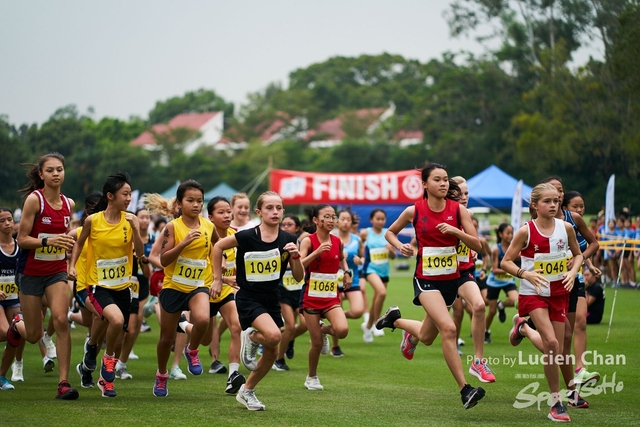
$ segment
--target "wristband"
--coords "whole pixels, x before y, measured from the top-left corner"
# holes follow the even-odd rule
[[[301,256],[298,252],[298,255],[296,256],[291,255],[291,259],[296,260],[302,257]]]
[[[42,247],[47,247],[48,245],[48,239],[46,236],[44,239],[43,237],[41,241]]]
[[[349,277],[350,275],[353,279],[353,274],[351,270],[347,270],[342,274],[349,274]]]

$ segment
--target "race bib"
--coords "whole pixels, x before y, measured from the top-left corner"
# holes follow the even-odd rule
[[[226,269],[223,275],[225,277],[231,277],[236,275],[235,266],[236,268],[235,261],[226,261],[225,265]]]
[[[4,292],[7,296],[5,300],[13,300],[18,299],[18,292],[19,290],[17,285],[15,282],[15,276],[0,276],[0,291]]]
[[[457,261],[461,263],[469,262],[470,256],[470,250],[468,246],[462,242],[460,242],[457,248]]]
[[[338,281],[338,274],[311,273],[309,283],[309,296],[320,298],[332,298],[337,297]]]
[[[34,259],[45,261],[55,261],[64,260],[66,256],[66,249],[50,246],[35,248]],[[55,237],[57,236],[57,234],[39,233],[38,236],[39,239]]]
[[[557,253],[543,254],[534,254],[534,270],[542,270],[541,275],[551,282],[552,281],[561,280],[563,276],[567,271],[567,257],[565,252],[555,252]]]
[[[132,298],[138,299],[139,297],[139,293],[140,285],[137,276],[132,276],[130,280],[130,288],[131,290]]]
[[[475,263],[475,266],[476,270],[480,270],[482,269],[484,264],[482,259],[477,259]]]
[[[344,286],[344,271],[343,269],[339,269],[337,275],[339,276],[337,277],[338,285],[339,289],[342,289]]]
[[[381,248],[369,249],[370,256],[370,260],[371,264],[381,265],[388,263],[389,253],[387,247]]]
[[[294,291],[301,290],[304,283],[304,281],[298,282],[295,279],[292,274],[292,273],[291,269],[285,272],[285,273],[282,280],[283,284],[284,287],[289,291]]]
[[[98,282],[98,286],[109,287],[113,287],[125,284],[130,280],[130,276],[127,270],[127,265],[130,259],[126,256],[114,259],[103,259],[97,260]]]
[[[281,260],[279,249],[277,248],[269,251],[258,251],[245,253],[244,257],[245,273],[247,281],[252,282],[262,282],[276,280],[280,280]]]
[[[452,246],[448,247],[423,247],[422,254],[422,271],[424,275],[431,276],[449,275],[455,273],[458,267],[457,260],[457,252],[456,247]]]
[[[496,280],[505,282],[510,281],[514,278],[513,277],[511,274],[505,272],[503,273],[499,273],[494,275],[494,276]]]
[[[193,287],[201,287],[205,286],[205,270],[207,266],[207,259],[192,259],[179,256],[177,260],[172,279],[174,282]]]

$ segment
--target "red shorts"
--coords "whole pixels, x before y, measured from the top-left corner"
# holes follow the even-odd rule
[[[560,295],[547,297],[543,297],[536,295],[520,295],[518,298],[518,312],[521,317],[527,316],[532,311],[536,309],[543,308],[548,309],[550,321],[561,322],[564,324],[568,310],[570,293]]]
[[[149,277],[150,294],[157,297],[162,289],[164,277],[165,277],[164,270],[158,270],[153,272],[150,278]]]
[[[341,307],[341,303],[339,295],[334,296],[336,297],[323,298],[310,296],[308,295],[307,286],[305,285],[302,291],[302,301],[300,307],[300,312],[307,312],[311,314],[320,314],[323,318],[327,312],[336,307]]]

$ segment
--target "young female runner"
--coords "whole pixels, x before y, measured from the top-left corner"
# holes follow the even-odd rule
[[[556,188],[548,182],[535,186],[531,193],[530,212],[533,219],[525,224],[518,230],[501,263],[501,268],[506,272],[521,279],[518,307],[520,318],[516,319],[510,337],[512,343],[519,343],[522,339],[520,330],[525,321],[522,317],[530,315],[540,335],[545,356],[544,371],[551,393],[551,408],[548,417],[554,421],[571,421],[561,400],[557,356],[562,353],[565,330],[565,323],[569,302],[569,294],[574,285],[574,281],[583,259],[573,227],[555,216],[561,209],[559,194]],[[520,255],[522,268],[518,268],[514,261]],[[568,269],[567,261],[573,256],[572,268]]]
[[[59,370],[59,383],[56,398],[68,400],[78,399],[78,391],[71,387],[68,381],[71,347],[71,342],[67,317],[68,307],[68,292],[66,252],[72,250],[74,241],[66,232],[74,206],[74,202],[61,194],[61,186],[65,179],[64,157],[58,153],[50,153],[39,158],[38,163],[31,168],[27,175],[31,181],[24,190],[26,196],[17,239],[21,252],[17,269],[17,282],[22,313],[16,313],[8,332],[8,341],[10,345],[17,346],[21,335],[30,343],[36,343],[43,337],[42,297],[45,296],[51,310],[55,330],[58,335],[56,342]]]
[[[467,409],[473,407],[486,394],[482,387],[474,388],[466,383],[461,361],[456,349],[456,327],[448,310],[457,297],[460,280],[457,259],[457,247],[460,240],[471,249],[478,252],[482,249],[466,209],[461,209],[456,200],[461,191],[456,183],[449,180],[445,167],[438,164],[430,163],[422,169],[422,178],[425,196],[413,206],[408,207],[390,227],[385,236],[391,245],[406,257],[415,256],[414,247],[410,244],[402,244],[397,237],[398,233],[412,222],[416,232],[418,248],[416,268],[414,276],[414,304],[422,306],[426,312],[425,319],[421,322],[401,318],[399,308],[391,307],[376,323],[379,328],[385,327],[403,329],[403,341],[401,349],[407,346],[406,342],[412,337],[416,337],[426,345],[431,345],[439,333],[442,337],[442,349],[445,360],[459,387],[463,405]]]
[[[247,229],[255,227],[258,223],[250,219],[250,200],[246,193],[238,193],[233,195],[230,202],[232,210],[233,218],[230,227],[237,231],[241,231]]]
[[[362,323],[361,327],[363,331],[363,340],[368,343],[372,342],[374,336],[384,336],[384,331],[374,328],[375,320],[380,316],[385,299],[389,280],[389,259],[395,259],[396,254],[394,249],[385,239],[386,228],[384,228],[386,221],[386,213],[381,209],[373,209],[370,214],[370,220],[373,226],[361,231],[360,236],[365,246],[365,260],[363,268],[366,279],[374,290],[374,294],[370,309],[370,315],[368,320]]]
[[[236,281],[239,287],[236,297],[236,302],[240,323],[243,329],[241,345],[241,359],[243,364],[252,371],[245,384],[241,387],[235,399],[249,409],[256,411],[264,410],[265,406],[255,396],[254,388],[270,370],[276,358],[281,335],[280,329],[283,325],[278,298],[278,286],[286,271],[286,266],[290,265],[294,279],[301,282],[304,272],[295,236],[280,229],[280,221],[284,211],[282,199],[277,193],[269,191],[260,195],[256,203],[256,212],[262,221],[260,225],[220,240],[214,247],[213,258],[215,275],[212,290],[214,296],[219,295],[222,289],[223,253],[227,250],[237,247]],[[263,346],[263,354],[259,361],[255,360],[259,344]]]
[[[312,212],[312,219],[316,227],[316,231],[302,241],[300,251],[302,262],[306,269],[306,280],[302,291],[301,310],[305,318],[311,340],[311,346],[309,352],[309,370],[305,383],[305,387],[310,390],[324,390],[317,376],[317,368],[320,354],[327,354],[329,350],[329,334],[339,339],[345,338],[348,332],[348,326],[344,312],[341,308],[338,292],[338,272],[341,267],[344,271],[343,286],[345,290],[349,289],[352,279],[352,274],[347,265],[342,242],[338,237],[330,234],[338,219],[332,206],[324,204],[316,205]],[[330,321],[330,325],[325,325],[322,321],[323,317]]]
[[[129,176],[125,173],[115,173],[108,177],[103,187],[102,196],[91,215],[85,220],[82,231],[75,244],[69,267],[69,278],[77,279],[76,265],[85,243],[88,242],[87,259],[87,293],[91,303],[99,315],[92,325],[91,336],[85,347],[85,352],[82,368],[91,372],[96,369],[97,346],[103,341],[98,341],[106,331],[106,348],[102,358],[102,365],[98,385],[104,397],[116,397],[114,386],[117,358],[115,352],[116,343],[127,329],[131,305],[131,277],[134,246],[137,253],[143,253],[144,249],[139,233],[139,224],[136,216],[125,211],[131,201],[131,186]]]

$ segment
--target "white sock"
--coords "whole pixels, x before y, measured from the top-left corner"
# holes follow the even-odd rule
[[[551,406],[553,406],[559,401],[561,401],[560,397],[560,393],[558,392],[553,392],[555,393],[551,393]]]
[[[363,316],[363,319],[365,323],[368,323],[369,322],[370,314],[369,312],[365,312]]]
[[[180,328],[186,332],[187,330],[187,325],[191,324],[189,322],[185,320],[186,321],[179,322],[179,324]]]
[[[229,378],[235,371],[236,373],[239,369],[239,363],[229,363]]]
[[[126,363],[122,363],[122,362],[118,360],[117,364],[116,365],[116,370],[123,369],[121,368],[126,368]]]

